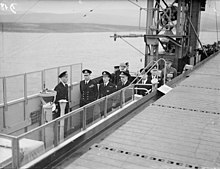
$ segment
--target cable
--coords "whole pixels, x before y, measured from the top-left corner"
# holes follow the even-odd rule
[[[121,37],[120,37],[123,41],[136,50],[144,56],[145,56],[145,54],[134,46],[125,40]]]
[[[41,41],[47,37],[50,33],[51,32],[45,33],[41,35],[36,39],[35,39],[26,45],[21,48],[17,49],[14,50],[9,53],[8,51],[7,54],[9,57],[13,57],[16,56],[17,53],[23,51],[25,49],[29,48],[33,46],[38,42]],[[38,0],[25,11],[23,15],[22,15],[17,19],[13,22],[15,23],[18,23],[27,13],[37,5],[40,1],[41,0]],[[88,10],[90,11],[82,16],[84,17],[88,16],[88,13],[94,12],[94,10],[101,6],[103,4],[99,4],[97,5],[92,9]]]
[[[39,0],[37,0],[34,4],[23,13],[24,14],[20,16],[14,23],[16,23],[22,18],[34,7],[41,1]]]
[[[136,3],[132,2],[134,1],[129,0],[128,1],[141,9],[145,10],[146,12],[147,10],[147,9],[142,7]],[[136,0],[136,2],[137,2],[137,1]]]
[[[24,50],[25,48],[33,46],[34,44],[40,40],[42,40],[47,37],[49,33],[45,33],[47,34],[40,35],[37,39],[32,41],[25,46],[24,45],[22,49],[20,48],[11,52],[12,53],[8,53],[9,58],[10,57],[13,57],[15,55],[19,52]],[[23,15],[22,15],[13,22],[15,24],[19,22],[28,12],[40,2],[40,0],[37,0],[36,2],[23,13]],[[3,29],[2,31],[4,31]]]

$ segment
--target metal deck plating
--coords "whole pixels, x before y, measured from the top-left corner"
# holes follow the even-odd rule
[[[95,169],[100,168],[121,169],[162,168],[166,169],[169,168],[192,168],[196,169],[201,168],[216,168],[220,167],[220,79],[220,54],[218,54],[200,67],[193,71],[185,80],[180,83],[170,92],[145,109],[114,132],[99,143],[93,145],[88,152],[84,154],[79,158],[66,166],[66,169],[72,168],[79,169]]]

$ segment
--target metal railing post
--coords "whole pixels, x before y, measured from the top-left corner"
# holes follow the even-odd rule
[[[20,166],[20,161],[19,146],[19,139],[17,138],[13,138],[12,141],[12,168],[14,169],[18,169]]]
[[[135,91],[134,93],[135,87],[135,85],[133,85],[132,90],[132,102],[134,99],[134,95]]]
[[[107,117],[107,106],[108,100],[106,95],[104,102],[104,117]]]
[[[124,100],[123,90],[121,90],[120,95],[120,108],[124,107],[123,106]]]
[[[4,109],[6,112],[8,108],[7,101],[7,92],[6,81],[6,77],[3,77],[3,99],[4,105]]]
[[[73,69],[71,64],[70,69],[70,73],[69,77],[70,81],[70,91],[68,92],[69,94],[69,104],[70,106],[72,102],[71,97],[72,99],[71,95],[71,92],[73,87],[72,85],[73,79],[72,78],[73,72],[72,74]],[[71,118],[70,117],[70,119],[71,119]]]
[[[6,79],[7,78],[3,77],[3,101],[4,105],[3,110],[3,125],[4,129],[6,126],[6,121],[5,116],[6,118],[5,113],[8,109],[7,100],[7,92],[6,83]]]
[[[164,59],[165,64],[164,62],[165,65],[164,70],[164,78],[163,81],[165,85],[166,83],[166,61]]]
[[[84,107],[83,110],[83,130],[87,129],[86,128],[86,107]]]
[[[27,97],[27,74],[25,72],[24,77],[24,96],[25,104],[29,103],[28,102]]]
[[[24,77],[24,120],[26,120],[27,112],[27,106],[28,102],[27,93],[27,75],[25,72]],[[27,132],[28,128],[26,126],[25,128],[25,132]]]
[[[53,125],[54,129],[54,147],[56,147],[57,146],[59,142],[59,137],[58,139],[59,134],[58,127],[58,121],[57,119],[54,123],[54,127]]]

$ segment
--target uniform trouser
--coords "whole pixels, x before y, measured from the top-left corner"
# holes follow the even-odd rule
[[[107,113],[111,112],[112,110],[113,100],[114,102],[113,98],[109,98],[107,101]],[[103,102],[100,102],[100,112],[101,116],[104,116],[105,106],[105,101],[101,101]]]
[[[94,118],[93,119],[94,107],[96,106],[93,105],[86,108],[86,124],[88,124],[92,122]],[[80,107],[82,107],[86,105],[87,104],[91,103],[93,101],[88,101],[80,100]],[[83,120],[83,115],[81,115],[81,119]]]
[[[66,137],[68,132],[68,125],[70,124],[68,124],[70,120],[67,118],[65,119],[64,120],[64,137]],[[60,117],[60,109],[58,109],[58,112],[53,112],[53,119],[55,119],[59,117]],[[69,113],[68,110],[68,106],[65,110],[65,114]]]

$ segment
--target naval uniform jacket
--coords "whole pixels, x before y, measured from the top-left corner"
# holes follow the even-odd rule
[[[108,82],[108,83],[105,87],[105,84],[103,83],[100,84],[99,89],[99,98],[106,96],[116,91],[116,87],[115,84],[111,83],[113,82]]]
[[[117,86],[117,90],[119,90],[127,86],[129,86],[130,82],[131,81],[128,81],[124,84],[120,81]]]
[[[166,82],[176,77],[177,75],[177,70],[175,68],[171,67],[170,68],[166,68],[166,72],[165,77]],[[165,69],[162,69],[161,76],[161,80],[165,79],[164,78],[164,73]],[[168,78],[168,74],[169,75],[173,76],[170,78]]]
[[[58,112],[57,117],[61,116],[60,115],[60,109],[59,102],[57,101],[64,99],[68,101],[68,89],[68,85],[67,84],[63,85],[65,84],[61,82],[53,89],[57,92],[55,103],[58,110],[57,114]],[[67,102],[65,109],[65,114],[68,113],[69,105],[69,103]]]
[[[98,88],[96,83],[94,82],[96,81],[90,80],[89,80],[88,84],[85,84],[85,80],[84,80],[80,82],[80,91],[81,95],[80,102],[80,107],[81,107],[91,102],[95,101],[98,97]]]
[[[120,72],[121,74],[120,70],[117,70],[116,72],[112,74],[112,82],[116,85],[119,83],[120,79]]]
[[[113,99],[114,99],[113,108],[117,108],[115,107],[119,106],[120,103],[122,98],[121,97],[120,93],[116,95]],[[130,81],[128,81],[124,84],[120,81],[117,86],[117,91],[125,87],[130,85]],[[128,93],[126,92],[130,90],[128,90],[127,89],[125,93]]]

